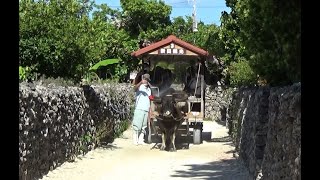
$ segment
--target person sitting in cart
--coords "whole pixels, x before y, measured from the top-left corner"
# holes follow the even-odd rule
[[[201,94],[201,84],[202,82],[204,86],[203,89],[207,88],[206,87],[206,84],[204,80],[204,76],[202,73],[201,68],[204,68],[200,60],[198,60],[194,66],[190,66],[187,70],[185,76],[185,84],[184,91],[186,91],[189,95],[194,96],[198,98],[200,98]],[[200,67],[200,72],[199,70]]]

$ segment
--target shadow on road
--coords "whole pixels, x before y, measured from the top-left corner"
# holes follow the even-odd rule
[[[193,144],[193,132],[191,129],[189,136],[188,136],[185,134],[178,134],[176,137],[176,148],[177,150],[188,149],[190,144]],[[204,141],[210,143],[219,142],[223,142],[226,144],[224,145],[229,145],[234,146],[232,139],[230,136],[226,136],[218,138],[211,138],[212,134],[212,132],[202,132],[202,141]],[[151,136],[152,142],[156,144],[150,149],[160,149],[161,143],[161,136],[159,133],[158,135],[154,134]]]
[[[232,140],[230,136],[223,136],[225,137],[215,138],[213,138],[205,141],[209,142],[232,142]]]
[[[99,147],[103,149],[108,149],[112,150],[117,149],[123,149],[120,147],[118,147],[108,143],[101,143],[101,145]]]
[[[226,127],[226,121],[225,120],[221,121],[222,120],[218,120],[214,122],[216,122],[216,123],[225,127]]]
[[[187,164],[188,170],[179,170],[175,171],[175,174],[171,175],[171,177],[190,178],[190,179],[194,178],[206,180],[212,180],[210,179],[221,180],[247,180],[247,176],[246,172],[240,169],[239,168],[239,160],[235,159],[230,159],[226,160],[216,161],[204,164]]]
[[[181,135],[177,137],[176,138],[176,143],[175,141],[176,149],[178,150],[189,149],[189,144],[192,143],[192,136]],[[153,147],[150,149],[159,149],[160,151],[161,143],[162,143],[161,136],[159,135],[153,135],[152,138],[152,142],[155,143]]]

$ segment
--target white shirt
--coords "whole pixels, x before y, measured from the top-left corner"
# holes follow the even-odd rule
[[[151,90],[148,86],[147,88],[147,84],[141,84],[139,88],[136,92],[136,101],[135,105],[136,107],[135,109],[143,110],[145,111],[149,111],[150,105],[150,101],[149,97],[151,94]]]

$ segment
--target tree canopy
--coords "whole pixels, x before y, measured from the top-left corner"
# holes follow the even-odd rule
[[[119,81],[123,81],[130,71],[137,68],[138,62],[129,54],[139,48],[139,42],[146,40],[153,42],[160,40],[172,34],[183,40],[207,50],[223,64],[232,86],[249,85],[256,85],[259,79],[265,80],[267,84],[276,85],[288,84],[300,81],[301,75],[300,65],[301,61],[301,16],[300,1],[292,0],[278,2],[270,0],[257,1],[251,0],[226,0],[226,5],[232,9],[230,13],[225,12],[221,13],[221,25],[198,23],[198,32],[192,32],[192,16],[170,18],[172,8],[163,1],[153,0],[138,0],[132,1],[120,0],[121,10],[111,8],[106,4],[96,5],[94,1],[82,0],[19,0],[19,62],[21,67],[28,67],[27,71],[22,70],[19,72],[32,72],[51,77],[62,77],[78,81],[88,73],[91,66],[105,59],[121,59],[114,70]]]
[[[237,59],[245,59],[254,73],[258,75],[272,85],[279,85],[290,84],[294,82],[299,82],[301,78],[301,18],[301,0],[278,1],[266,0],[261,1],[249,0],[226,0],[227,6],[231,7],[231,12],[222,14],[222,36],[226,45],[226,49],[229,51],[226,56],[226,60],[231,61],[237,61]]]

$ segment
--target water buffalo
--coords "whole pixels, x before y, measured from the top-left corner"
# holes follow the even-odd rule
[[[161,145],[160,150],[164,150],[168,149],[170,151],[176,151],[175,141],[176,135],[176,131],[177,131],[179,127],[185,119],[186,114],[187,110],[187,105],[186,101],[188,97],[188,95],[184,92],[178,92],[180,93],[172,92],[174,93],[167,94],[161,97],[155,98],[154,100],[156,108],[155,110],[158,112],[158,116],[155,118],[157,118],[161,133],[162,140],[162,144]]]

